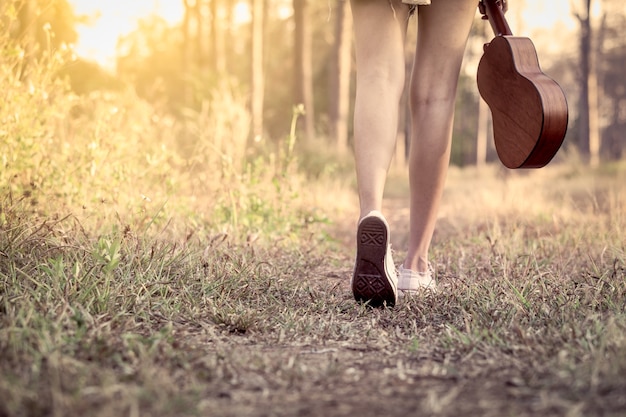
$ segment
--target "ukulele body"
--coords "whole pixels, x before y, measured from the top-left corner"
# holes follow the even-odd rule
[[[480,94],[492,111],[494,140],[499,159],[507,168],[541,168],[550,162],[560,147],[564,139],[568,122],[568,108],[565,96],[559,85],[541,71],[534,46],[529,38],[504,35],[497,36],[486,46],[478,68],[477,81]]]

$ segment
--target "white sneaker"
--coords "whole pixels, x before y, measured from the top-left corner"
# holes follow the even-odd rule
[[[430,291],[435,292],[438,290],[436,281],[433,276],[430,266],[427,272],[417,272],[409,269],[405,269],[402,265],[399,268],[399,274],[398,285],[397,285],[399,296],[404,296],[413,295],[423,291]]]
[[[372,211],[359,222],[357,233],[357,252],[355,266],[351,286],[355,299],[359,302],[368,303],[371,307],[394,306],[397,300],[397,277],[395,267],[393,262],[389,240],[390,233],[388,224],[380,212]]]
[[[431,0],[402,0],[403,3],[411,5],[429,5],[431,4]]]

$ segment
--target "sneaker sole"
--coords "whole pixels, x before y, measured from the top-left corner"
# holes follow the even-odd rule
[[[388,233],[387,228],[381,219],[374,217],[366,217],[359,225],[357,233],[357,259],[352,284],[352,291],[357,302],[366,303],[372,307],[389,306],[394,306],[396,299],[393,287],[385,271],[385,259],[388,242]]]

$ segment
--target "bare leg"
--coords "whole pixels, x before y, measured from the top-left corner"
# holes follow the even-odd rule
[[[409,8],[398,0],[352,0],[351,5],[354,18],[357,71],[357,88],[355,104],[354,130],[356,170],[360,202],[361,218],[373,210],[381,210],[384,186],[388,169],[393,155],[396,140],[399,105],[405,78],[405,66],[404,43],[408,18]]]
[[[414,67],[411,82],[411,99],[412,127],[409,166],[411,196],[410,207],[410,232],[407,256],[402,266],[413,271],[424,272],[428,269],[428,253],[435,227],[438,209],[443,190],[449,162],[455,100],[459,74],[467,39],[476,12],[477,0],[433,0],[430,6],[420,7],[418,13],[418,40]]]

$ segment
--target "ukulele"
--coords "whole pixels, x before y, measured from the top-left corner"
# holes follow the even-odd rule
[[[507,168],[541,168],[550,162],[560,147],[564,139],[568,122],[568,107],[564,93],[556,82],[541,71],[535,47],[529,38],[513,36],[502,10],[502,0],[480,0],[479,9],[485,20],[489,20],[496,37],[484,47],[484,53],[478,66],[477,81],[480,94],[490,108],[492,115],[494,140],[499,159]]]

